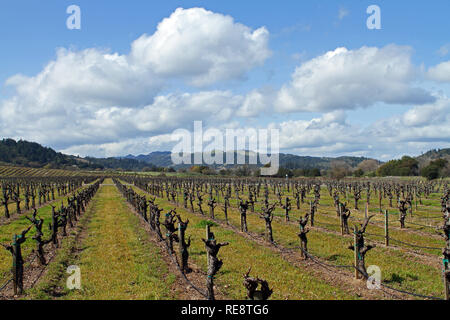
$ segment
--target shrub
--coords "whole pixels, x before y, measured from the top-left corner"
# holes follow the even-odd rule
[[[422,168],[421,173],[422,176],[427,178],[428,180],[432,180],[436,179],[445,175],[443,169],[447,166],[448,162],[446,159],[438,159],[430,162],[428,166]]]

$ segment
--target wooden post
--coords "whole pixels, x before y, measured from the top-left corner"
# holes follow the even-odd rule
[[[409,207],[410,211],[410,216],[413,217],[413,213],[412,202],[410,202],[410,209]]]
[[[339,209],[340,219],[341,231],[341,235],[344,235],[344,227],[342,215],[342,208],[340,202],[339,204]]]
[[[365,212],[365,219],[367,219],[368,215],[368,204],[366,201]]]
[[[358,257],[359,249],[357,243],[357,235],[356,228],[354,228],[354,257],[355,275],[355,279],[359,279],[358,262]]]
[[[211,233],[210,230],[210,226],[208,223],[206,226],[206,240],[208,241],[210,238]],[[209,254],[207,250],[207,267],[209,267]]]
[[[385,245],[388,246],[389,246],[389,215],[388,210],[385,210]]]
[[[182,251],[182,235],[183,237],[182,230],[182,226],[179,222],[178,224],[178,232],[179,242],[179,246],[180,254],[181,254]],[[180,256],[180,260],[181,259],[181,255]],[[184,273],[184,270],[183,271]]]
[[[379,194],[379,212],[382,213],[382,192],[380,187]]]
[[[417,197],[417,190],[415,190],[415,198],[414,196],[415,202],[415,210],[417,211],[418,210]]]

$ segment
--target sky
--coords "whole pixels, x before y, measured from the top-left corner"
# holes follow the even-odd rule
[[[204,127],[222,130],[229,128],[279,129],[281,152],[314,156],[362,156],[385,160],[408,155],[418,155],[431,149],[450,147],[450,25],[448,0],[422,1],[353,1],[236,1],[232,0],[184,1],[80,1],[47,0],[42,2],[17,0],[0,2],[0,136],[37,142],[66,153],[84,156],[119,156],[171,150],[175,144],[172,133],[178,129],[192,130],[194,121],[202,121]],[[67,8],[73,4],[80,8],[81,29],[69,29]],[[380,9],[381,29],[369,29],[367,7],[377,5]]]

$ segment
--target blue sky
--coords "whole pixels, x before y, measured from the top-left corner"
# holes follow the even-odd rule
[[[161,19],[168,16],[177,8],[202,7],[215,12],[230,15],[237,21],[254,28],[266,26],[271,33],[271,47],[279,50],[267,66],[285,70],[280,70],[280,81],[286,80],[295,65],[295,61],[282,61],[296,53],[305,53],[306,57],[312,57],[340,46],[355,48],[363,46],[381,46],[392,43],[410,45],[416,50],[413,58],[416,63],[435,64],[442,60],[437,53],[440,47],[448,43],[450,24],[448,13],[450,5],[447,1],[434,1],[430,3],[425,1],[331,1],[327,0],[317,1],[233,1],[113,1],[100,0],[92,1],[76,1],[48,0],[42,3],[18,0],[13,2],[3,2],[0,6],[0,35],[7,49],[0,52],[1,61],[9,61],[1,67],[1,81],[19,72],[29,75],[39,72],[44,64],[55,57],[55,48],[60,47],[73,47],[80,49],[95,47],[109,48],[120,53],[127,53],[130,49],[130,42],[144,33],[153,33]],[[378,4],[382,10],[382,30],[373,31],[366,28],[366,8],[372,4]],[[66,8],[72,4],[78,4],[82,10],[82,30],[78,31],[68,30],[65,25],[67,17]],[[342,7],[349,14],[339,21],[339,12]],[[29,59],[32,51],[33,58]]]
[[[346,154],[370,156],[382,159],[426,151],[430,148],[450,147],[450,138],[445,123],[449,108],[448,100],[450,79],[444,75],[450,67],[445,63],[450,60],[450,21],[448,17],[449,1],[279,1],[102,1],[72,1],[50,0],[40,2],[19,0],[0,3],[0,37],[3,43],[0,53],[0,109],[6,110],[0,118],[1,135],[37,141],[65,152],[84,155],[113,156],[131,153],[135,154],[171,148],[166,136],[179,127],[191,128],[190,118],[173,120],[174,125],[158,127],[147,119],[143,125],[125,117],[129,110],[154,111],[164,106],[155,104],[155,97],[169,97],[187,104],[201,93],[207,95],[213,111],[198,116],[206,126],[224,128],[229,125],[264,127],[270,124],[284,128],[287,137],[298,131],[298,141],[281,142],[283,151],[300,154],[334,156]],[[263,55],[248,52],[249,66],[232,61],[233,74],[216,76],[201,85],[192,85],[200,71],[189,71],[152,74],[151,81],[162,84],[137,92],[143,99],[121,99],[130,91],[117,92],[113,97],[92,85],[87,87],[95,92],[95,107],[91,98],[83,97],[87,88],[75,89],[77,107],[63,105],[71,97],[70,86],[61,88],[61,79],[50,73],[44,76],[43,72],[52,62],[65,61],[56,51],[62,47],[76,55],[92,49],[125,57],[132,56],[131,44],[144,34],[152,38],[163,18],[171,18],[177,8],[203,8],[220,18],[230,16],[235,24],[242,24],[252,32],[264,27],[268,34],[260,41],[271,54]],[[347,70],[331,71],[344,85],[333,83],[322,75],[330,70],[323,61],[327,53],[346,47],[345,60],[365,59],[370,53],[361,48],[367,47],[382,51],[365,64],[346,63]],[[409,61],[393,72],[375,73],[377,79],[359,92],[353,91],[358,81],[346,83],[345,76],[360,76],[365,67],[383,66],[393,55],[400,56]],[[316,85],[329,85],[342,91],[345,106],[326,101],[318,102],[327,91],[306,86],[304,77],[293,78],[295,69],[302,66],[316,75]],[[244,100],[255,90],[259,91],[267,105],[259,107],[259,114],[239,112]],[[381,9],[382,30],[369,30],[366,26],[366,7],[376,3]],[[67,30],[66,25],[66,8],[73,3],[81,8],[81,30]],[[195,40],[183,49],[194,48],[217,34],[196,35],[194,30],[187,37]],[[18,122],[14,118],[29,119],[23,114],[27,108],[34,108],[29,120],[36,123],[34,128],[29,124],[16,128]],[[278,97],[283,87],[295,103],[288,111]],[[120,120],[102,117],[111,126],[98,130],[99,114],[110,115],[118,111]],[[237,99],[235,104],[223,108],[217,98],[218,92],[231,94],[226,100]],[[145,68],[156,68],[169,59],[161,54],[151,66],[145,63]],[[220,56],[220,49],[204,45],[198,56],[210,52]],[[127,75],[127,81],[148,81],[148,76]],[[369,92],[369,86],[373,86],[379,97],[363,99]],[[184,110],[171,102],[170,110],[181,113],[197,109]],[[315,120],[323,124],[320,131],[310,129]],[[229,115],[215,116],[220,109],[230,109]],[[101,74],[112,76],[103,68],[95,77],[98,84]],[[80,68],[75,62],[65,72],[66,77],[71,77],[70,68]],[[86,82],[80,70],[76,84]],[[12,84],[9,79],[19,74],[23,76]],[[382,49],[390,45],[397,46],[394,52]],[[41,74],[46,79],[38,83],[35,77]],[[244,45],[234,55],[250,49]],[[319,68],[311,62],[322,58]],[[430,101],[418,88],[434,98]],[[327,59],[327,63],[336,64],[337,60]],[[183,29],[187,22],[179,20]],[[228,37],[224,31],[218,37]],[[206,19],[202,25],[209,29]],[[228,41],[220,38],[217,43]],[[417,94],[417,98],[405,97]],[[429,70],[436,67],[434,74]]]

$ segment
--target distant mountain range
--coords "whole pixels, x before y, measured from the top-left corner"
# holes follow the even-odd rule
[[[38,168],[43,167],[58,169],[80,169],[93,170],[116,169],[139,171],[145,168],[166,167],[172,167],[176,169],[183,168],[189,168],[191,164],[183,165],[173,165],[171,157],[171,152],[153,152],[146,155],[129,155],[122,157],[101,158],[87,157],[83,158],[64,154],[34,142],[22,141],[24,140],[16,141],[12,139],[4,139],[0,141],[0,164],[5,165],[15,165]],[[328,157],[321,157],[301,156],[281,153],[279,156],[280,166],[290,169],[310,169],[315,168],[328,170],[335,161],[343,162],[354,168],[363,161],[370,159],[363,157],[354,157],[346,156],[334,158]],[[444,149],[431,150],[417,157],[416,158],[421,165],[426,164],[430,161],[440,158],[445,158],[450,160],[450,148]],[[238,153],[245,154],[247,159],[249,151],[240,151],[234,153],[235,159]],[[211,165],[215,169],[223,167],[234,167],[237,165],[222,166],[224,165]],[[263,164],[259,163],[255,166],[260,166]],[[192,160],[195,154],[191,154]]]
[[[355,167],[361,162],[371,158],[359,157],[352,157],[346,156],[334,158],[328,157],[320,157],[302,156],[280,153],[279,158],[280,166],[291,169],[309,169],[313,168],[324,169],[329,169],[332,163],[337,161],[344,162],[350,166]],[[128,155],[119,159],[129,159],[141,161],[158,167],[172,167],[176,169],[189,167],[193,165],[191,164],[173,165],[171,157],[171,152],[165,151],[167,152],[153,152],[146,155],[140,155],[136,156],[132,155]],[[245,153],[246,159],[246,163],[249,163],[248,157],[251,152],[254,156],[258,156],[258,167],[263,165],[259,161],[259,157],[257,153],[246,151],[240,151],[238,152],[234,152],[234,163],[236,163],[238,153],[242,154]],[[216,168],[222,167],[231,168],[240,165],[219,165],[215,164],[210,166]],[[191,163],[194,163],[193,159],[195,155],[191,153]],[[223,163],[225,163],[225,155],[224,153]],[[201,165],[207,165],[205,162]]]
[[[324,169],[329,169],[332,163],[337,162],[343,162],[354,168],[364,160],[373,160],[377,161],[381,164],[382,162],[378,160],[364,157],[359,157],[343,156],[334,158],[332,157],[323,157],[301,156],[297,155],[280,153],[279,156],[280,166],[290,169],[309,169],[313,168]],[[174,167],[175,169],[189,167],[192,165],[173,165],[171,157],[171,152],[165,151],[163,152],[159,151],[143,155],[143,154],[136,156],[130,154],[124,157],[119,157],[119,159],[124,159],[135,160],[159,167]],[[446,148],[444,149],[434,149],[414,158],[418,160],[421,165],[425,165],[429,162],[440,158],[444,158],[450,160],[450,148]],[[211,165],[215,168],[220,167],[233,167],[237,165],[228,166],[220,165]],[[193,163],[194,154],[191,154],[191,163]],[[245,150],[247,160],[249,152]],[[238,152],[234,152],[235,160]],[[259,162],[257,166],[262,166]],[[239,153],[243,153],[245,151],[240,151]],[[225,164],[225,155],[223,161]]]
[[[171,152],[165,151],[158,151],[156,152],[152,152],[146,155],[140,154],[142,155],[135,156],[130,154],[124,157],[117,157],[120,159],[130,159],[139,161],[159,167],[165,167],[172,166]]]

